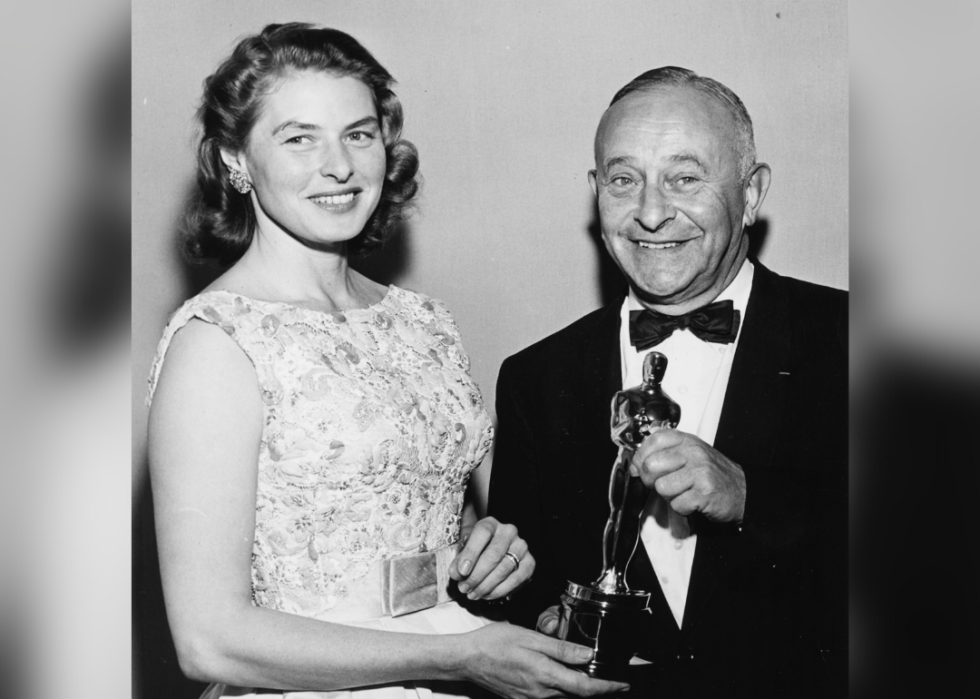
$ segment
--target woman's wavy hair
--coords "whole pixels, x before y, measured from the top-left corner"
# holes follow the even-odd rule
[[[221,149],[242,152],[260,112],[262,101],[282,77],[294,70],[322,71],[339,77],[356,77],[371,89],[379,115],[387,162],[380,201],[360,234],[347,243],[349,254],[365,254],[378,247],[406,213],[419,188],[418,157],[415,146],[401,137],[403,119],[402,106],[391,88],[395,80],[365,48],[352,37],[340,31],[304,23],[269,24],[259,34],[242,39],[232,53],[204,83],[203,101],[197,113],[203,128],[197,155],[197,195],[185,219],[184,250],[190,260],[229,266],[244,254],[251,242],[257,220],[250,199],[234,190],[229,182],[229,172],[221,158]]]

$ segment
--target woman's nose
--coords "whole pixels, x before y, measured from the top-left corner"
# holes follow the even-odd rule
[[[353,172],[353,164],[349,154],[346,149],[341,144],[325,146],[319,171],[322,176],[332,178],[340,182],[345,182],[349,179]]]

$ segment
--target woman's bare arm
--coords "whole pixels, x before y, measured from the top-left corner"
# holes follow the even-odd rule
[[[596,694],[617,690],[621,685],[591,680],[559,663],[587,663],[589,651],[502,623],[460,635],[409,635],[349,627],[253,606],[250,579],[255,517],[257,464],[263,414],[255,370],[243,352],[219,327],[193,320],[173,338],[159,381],[150,414],[149,438],[150,466],[163,586],[168,615],[182,669],[194,679],[268,688],[328,690],[415,679],[469,679],[506,696],[552,696],[558,693]]]

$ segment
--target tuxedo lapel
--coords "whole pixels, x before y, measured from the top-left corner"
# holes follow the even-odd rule
[[[605,307],[598,319],[595,331],[586,346],[582,356],[584,367],[582,378],[586,394],[601,404],[606,417],[605,424],[609,423],[608,411],[613,394],[622,388],[621,352],[619,346],[620,320],[620,311],[624,299],[620,297],[617,301]]]
[[[790,372],[791,338],[789,305],[786,294],[780,291],[779,276],[755,261],[754,279],[726,393],[714,447],[744,468],[748,476],[754,466],[770,466],[776,446],[784,412],[785,381]],[[724,543],[724,538],[732,534],[729,527],[715,525],[699,519],[697,551],[691,575],[683,625],[685,633],[697,633],[698,622],[723,576],[719,566],[725,565],[725,558],[718,550]]]
[[[575,379],[581,383],[577,388],[581,398],[575,428],[582,435],[589,434],[594,435],[594,439],[580,440],[582,445],[597,445],[597,450],[585,449],[596,463],[588,469],[597,469],[604,474],[603,478],[608,479],[617,451],[609,433],[611,399],[622,387],[622,374],[619,344],[620,309],[623,299],[621,298],[604,308],[598,317],[594,330],[582,349],[580,371]]]
[[[608,516],[608,482],[616,451],[609,434],[609,406],[621,373],[618,356],[619,307],[613,304],[594,313],[587,322],[576,328],[574,335],[551,352],[545,400],[537,427],[549,432],[552,451],[539,461],[546,470],[540,477],[551,491],[551,501],[546,505],[553,513],[545,518],[545,526],[555,526],[550,540],[558,544],[549,554],[562,562],[562,576],[579,584],[591,584],[601,574],[603,526]]]
[[[769,465],[773,458],[784,412],[785,380],[791,370],[791,337],[790,312],[787,294],[780,292],[779,277],[757,262],[752,288],[746,311],[746,318],[733,364],[714,447],[740,465]]]

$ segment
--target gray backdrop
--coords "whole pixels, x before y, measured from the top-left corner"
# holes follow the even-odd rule
[[[598,307],[618,280],[597,240],[593,198],[585,175],[592,165],[592,138],[600,115],[617,89],[641,72],[660,65],[680,65],[722,81],[740,95],[754,120],[759,159],[772,165],[773,182],[752,238],[757,256],[774,271],[841,288],[848,287],[848,123],[847,8],[845,0],[724,2],[719,0],[462,2],[453,0],[244,2],[240,0],[133,2],[133,424],[136,579],[134,597],[135,649],[134,696],[146,696],[167,686],[156,674],[164,658],[159,616],[145,617],[155,588],[141,579],[155,564],[147,508],[145,446],[145,379],[167,315],[211,278],[182,264],[176,249],[177,222],[193,182],[196,125],[193,118],[203,81],[239,38],[271,22],[307,21],[343,29],[361,41],[395,76],[406,116],[404,135],[418,146],[424,182],[420,211],[387,249],[365,266],[370,275],[444,299],[454,314],[472,361],[473,374],[492,410],[497,369],[506,356]],[[477,485],[485,487],[489,463],[478,471]]]

